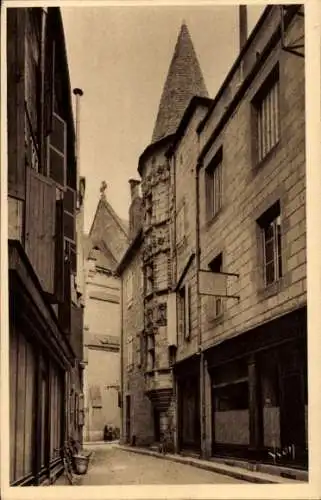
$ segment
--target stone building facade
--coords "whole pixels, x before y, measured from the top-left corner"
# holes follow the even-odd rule
[[[107,200],[105,192],[106,186],[102,184],[101,195],[89,235],[85,239],[85,290],[84,301],[85,305],[84,322],[84,398],[85,414],[84,441],[100,441],[104,439],[105,425],[110,430],[109,439],[119,437],[120,421],[119,395],[120,385],[120,280],[116,273],[116,267],[127,247],[127,222],[121,220],[115,213]]]
[[[175,105],[177,121],[165,112],[164,95],[171,95],[166,81],[155,129],[161,120],[160,134],[154,132],[155,141],[140,156],[139,171],[142,178],[143,219],[142,244],[135,250],[141,256],[144,277],[145,347],[147,358],[144,379],[144,389],[158,415],[154,420],[154,441],[161,440],[171,422],[174,448],[178,451],[190,450],[208,458],[214,455],[273,461],[303,467],[307,465],[307,372],[305,162],[305,102],[304,53],[296,40],[304,40],[304,12],[301,6],[267,6],[214,99],[210,100],[205,92],[196,90],[181,109]]]
[[[145,372],[147,361],[146,342],[144,330],[144,289],[142,247],[143,238],[142,225],[142,199],[140,193],[140,181],[130,179],[131,201],[129,212],[129,227],[130,243],[127,250],[118,266],[117,271],[121,279],[121,396],[121,412],[122,416],[121,441],[128,444],[151,445],[154,441],[154,421],[151,401],[147,397],[145,389]]]
[[[205,117],[200,123],[195,134],[191,119],[189,130],[179,137],[169,156],[176,169],[175,195],[176,203],[176,229],[180,224],[180,206],[185,198],[189,201],[184,213],[185,229],[183,243],[176,237],[176,257],[178,277],[186,262],[190,262],[180,288],[190,288],[191,299],[187,305],[186,313],[190,319],[190,330],[181,335],[179,328],[175,368],[178,377],[183,379],[181,392],[183,401],[178,406],[178,416],[181,420],[180,447],[195,445],[203,455],[229,454],[269,460],[269,452],[284,451],[283,462],[305,464],[307,459],[306,261],[305,188],[305,123],[304,58],[285,50],[294,40],[304,36],[304,22],[299,8],[287,9],[284,20],[287,40],[283,48],[279,30],[280,20],[280,6],[266,9]],[[187,417],[184,401],[187,397],[184,388],[192,386],[192,378],[195,388],[189,406],[195,409]],[[189,238],[188,228],[195,225],[195,218],[197,223],[194,240]],[[197,158],[191,159],[191,150],[197,151]],[[198,351],[200,360],[191,362]],[[199,121],[195,110],[194,119]]]

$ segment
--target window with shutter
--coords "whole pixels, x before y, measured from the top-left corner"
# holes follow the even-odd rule
[[[52,114],[52,131],[48,138],[48,175],[57,185],[63,189],[65,189],[66,183],[66,155],[67,133],[66,122],[55,113]]]

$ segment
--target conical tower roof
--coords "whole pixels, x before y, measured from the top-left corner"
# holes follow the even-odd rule
[[[183,23],[177,40],[173,56],[166,79],[161,98],[152,138],[152,142],[156,142],[166,136],[173,134],[176,130],[185,111],[192,97],[196,95],[202,97],[208,97],[208,94],[198,60],[193,45],[187,26]]]

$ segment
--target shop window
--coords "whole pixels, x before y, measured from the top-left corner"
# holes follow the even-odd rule
[[[262,215],[258,221],[259,227],[260,225],[262,235],[263,257],[264,278],[265,286],[267,286],[279,280],[283,276],[282,261],[281,228],[281,222],[280,203],[278,202]]]
[[[278,370],[278,356],[276,351],[270,351],[261,355],[260,360],[260,372],[261,400],[263,423],[263,442],[264,446],[272,448],[280,448],[280,394]]]
[[[213,384],[213,408],[214,412],[213,416],[214,438],[216,443],[239,445],[249,445],[249,397],[248,370],[246,360],[242,359],[232,363],[227,364],[214,372],[212,376]]]
[[[249,408],[248,399],[248,381],[244,381],[238,383],[227,385],[223,387],[217,387],[215,390],[215,394],[216,410],[219,411],[244,410]]]

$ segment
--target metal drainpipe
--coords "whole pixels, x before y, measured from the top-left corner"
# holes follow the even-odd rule
[[[170,163],[172,169],[173,167],[173,179],[172,188],[173,190],[171,194],[173,203],[172,208],[171,221],[172,219],[172,225],[170,233],[171,241],[171,251],[172,273],[171,293],[173,293],[174,287],[176,285],[177,275],[176,247],[175,243],[176,241],[176,157],[174,152],[171,158]],[[175,421],[176,423],[174,433],[174,444],[175,452],[178,452],[178,411],[178,392],[173,367],[172,370],[172,375],[173,393],[175,400]],[[177,300],[176,302],[176,311],[177,309]],[[176,339],[177,337],[177,331],[176,332]],[[177,330],[177,324],[175,329]],[[177,339],[176,344],[177,346]]]
[[[199,192],[199,171],[202,165],[198,160],[196,167],[195,175],[196,207],[196,243],[195,247],[196,273],[196,284],[197,306],[198,343],[198,353],[200,356],[200,414],[201,448],[201,456],[204,457],[205,453],[205,396],[204,373],[204,356],[202,348],[202,327],[201,323],[202,319],[201,302],[201,297],[199,291],[199,281],[200,259],[200,220],[199,222],[200,215]]]
[[[121,431],[121,438],[123,442],[124,432],[124,424],[123,419],[124,413],[123,409],[124,403],[124,387],[123,364],[123,339],[124,329],[123,322],[124,318],[123,309],[123,283],[122,274],[120,277],[120,304],[121,322],[121,326],[120,359],[120,380],[121,402],[120,409]]]

